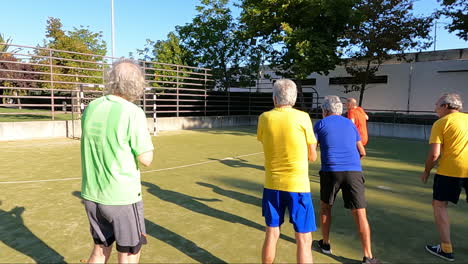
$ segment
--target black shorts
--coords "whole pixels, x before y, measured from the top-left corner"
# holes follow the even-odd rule
[[[433,199],[440,201],[449,201],[455,204],[458,202],[461,192],[462,188],[464,188],[467,195],[467,203],[468,201],[468,178],[464,178],[452,177],[436,174],[434,178],[433,189]]]
[[[333,205],[337,194],[341,188],[345,208],[350,209],[356,209],[365,208],[367,204],[365,198],[364,177],[361,171],[320,171],[320,193],[321,201],[330,205]]]

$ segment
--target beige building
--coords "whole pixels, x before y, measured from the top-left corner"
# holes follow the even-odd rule
[[[363,103],[364,108],[370,110],[427,111],[432,112],[434,108],[434,103],[442,93],[451,92],[459,93],[468,105],[468,48],[429,52],[411,53],[406,57],[412,59],[410,63],[394,59],[387,61],[382,65],[377,73],[378,79],[373,83],[369,84],[364,96]],[[319,100],[327,95],[337,95],[343,97],[352,97],[359,98],[359,92],[344,93],[344,87],[349,81],[349,76],[342,65],[333,70],[328,76],[313,73],[305,82],[303,92],[317,92]],[[270,92],[273,82],[281,77],[276,76],[270,69],[265,68],[261,75],[270,77],[260,79],[254,89],[263,92]],[[468,106],[464,110],[468,110]]]

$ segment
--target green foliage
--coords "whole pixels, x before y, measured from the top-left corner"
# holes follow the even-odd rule
[[[455,32],[458,37],[468,42],[468,3],[464,0],[439,0],[439,2],[442,2],[442,9],[436,12],[437,16],[443,15],[452,19],[452,23],[447,26],[448,32]]]
[[[269,60],[281,76],[297,79],[304,79],[313,72],[328,74],[329,70],[332,70],[339,61],[339,55],[336,48],[340,46],[340,38],[351,18],[353,5],[356,0],[274,0],[244,0],[242,4],[243,11],[241,15],[241,21],[246,25],[246,35],[252,37],[258,37],[263,39],[268,43],[277,47],[269,53]]]
[[[226,90],[230,87],[237,87],[246,85],[257,78],[258,71],[262,58],[262,53],[266,48],[263,42],[259,42],[256,46],[251,44],[251,38],[245,36],[241,27],[232,16],[231,11],[227,6],[229,0],[201,0],[201,5],[197,7],[198,14],[193,18],[192,22],[185,25],[176,27],[184,47],[192,54],[194,63],[198,66],[212,69],[212,73],[218,88]]]
[[[355,21],[346,31],[345,39],[347,43],[346,53],[351,59],[345,61],[346,70],[350,75],[354,77],[354,84],[349,87],[345,87],[345,92],[350,92],[359,91],[360,95],[359,102],[362,106],[363,96],[369,82],[374,78],[382,63],[393,56],[397,56],[400,59],[406,59],[404,52],[408,50],[412,50],[417,48],[424,49],[431,45],[429,33],[433,17],[416,17],[411,13],[414,0],[361,0],[356,6]]]
[[[182,70],[186,68],[179,69],[176,65],[190,66],[194,65],[192,53],[181,45],[180,39],[175,32],[170,32],[167,36],[166,40],[153,41],[147,38],[147,43],[144,49],[136,50],[141,60],[151,62],[153,63],[145,63],[145,72],[153,77],[148,78],[152,87],[175,87],[174,84],[151,82],[152,81],[173,82],[177,82],[177,74],[176,70]],[[187,74],[179,73],[179,76],[187,76]]]
[[[42,50],[37,50],[37,55],[44,56],[53,56],[52,62],[54,75],[53,81],[58,82],[55,87],[70,89],[76,88],[76,84],[60,84],[60,82],[94,83],[98,84],[102,83],[102,71],[104,67],[101,63],[105,61],[101,56],[106,55],[106,44],[102,37],[102,32],[95,33],[90,31],[88,28],[81,26],[78,28],[74,27],[72,31],[65,31],[61,22],[58,18],[49,17],[46,29],[46,36],[43,47],[50,49],[68,51],[77,53],[72,53],[56,51]],[[49,65],[50,61],[44,58],[39,58],[36,62],[46,64],[42,71],[50,71]],[[51,77],[44,77],[49,81]],[[46,84],[45,87],[50,87],[50,84]],[[70,67],[78,67],[76,68],[68,68]]]

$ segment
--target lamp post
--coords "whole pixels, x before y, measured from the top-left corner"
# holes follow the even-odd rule
[[[446,25],[450,23],[442,22],[435,21],[434,26],[434,51],[436,51],[437,34],[437,24],[446,24]]]
[[[112,54],[113,59],[115,56],[115,41],[114,24],[114,0],[111,0],[111,38]]]

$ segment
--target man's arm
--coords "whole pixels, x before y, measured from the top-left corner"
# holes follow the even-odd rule
[[[153,160],[153,151],[150,151],[143,153],[137,156],[137,158],[141,164],[142,164],[147,167],[150,166]]]
[[[312,162],[316,161],[317,157],[317,153],[316,149],[317,147],[317,143],[312,143],[314,144],[308,144],[308,159],[311,163]]]
[[[361,141],[360,140],[356,142],[357,147],[361,160],[365,155],[366,157],[366,151]]]
[[[430,175],[430,172],[434,166],[435,166],[440,155],[441,144],[439,143],[434,143],[430,144],[430,149],[429,151],[426,159],[424,172],[420,175],[421,180],[423,183],[427,183],[427,181]]]

